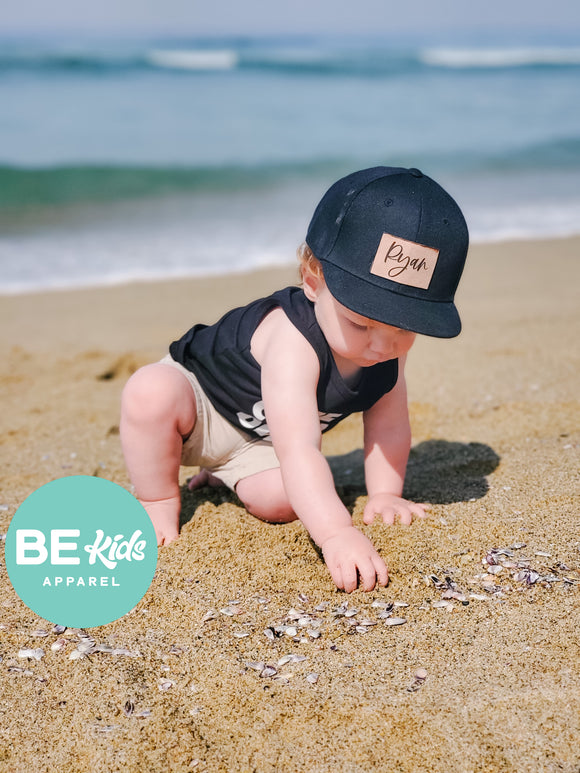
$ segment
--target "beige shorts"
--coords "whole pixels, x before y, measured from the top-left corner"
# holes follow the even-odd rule
[[[235,491],[235,487],[241,479],[265,470],[280,467],[279,463],[271,442],[256,438],[238,429],[218,413],[205,393],[194,374],[177,362],[168,354],[159,363],[177,368],[187,378],[193,390],[197,406],[197,417],[193,432],[184,442],[181,460],[183,466],[199,466],[208,470],[218,477],[226,486]]]

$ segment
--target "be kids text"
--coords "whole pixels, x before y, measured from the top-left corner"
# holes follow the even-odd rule
[[[40,565],[45,563],[50,556],[50,565],[80,565],[83,553],[79,554],[78,542],[72,540],[80,537],[80,529],[50,529],[50,552],[46,545],[47,541],[45,533],[38,529],[17,529],[15,543],[17,565]],[[146,540],[141,538],[142,530],[135,530],[129,539],[124,539],[124,534],[118,534],[113,537],[106,535],[103,530],[97,528],[93,542],[83,545],[84,550],[88,555],[88,564],[93,565],[99,560],[109,569],[114,569],[120,561],[142,561],[145,557]]]

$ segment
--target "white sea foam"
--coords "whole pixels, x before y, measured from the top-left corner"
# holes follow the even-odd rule
[[[446,48],[426,49],[420,54],[420,58],[426,65],[453,68],[466,68],[509,67],[539,65],[580,65],[580,48],[576,47],[565,48],[561,47],[515,47],[513,48]]]
[[[193,49],[189,50],[160,50],[150,51],[146,58],[152,64],[159,67],[180,70],[199,70],[203,71],[218,70],[232,70],[238,65],[238,56],[236,52],[230,49],[216,50]]]

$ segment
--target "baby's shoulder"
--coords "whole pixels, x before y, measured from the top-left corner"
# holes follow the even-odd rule
[[[276,307],[267,313],[265,317],[261,320],[252,336],[250,346],[251,354],[261,367],[263,366],[267,358],[271,358],[273,354],[277,356],[283,355],[292,360],[298,359],[306,368],[310,363],[317,364],[317,358],[312,346],[305,337],[290,320],[284,310],[280,307]]]

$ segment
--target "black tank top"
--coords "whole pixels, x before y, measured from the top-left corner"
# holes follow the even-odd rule
[[[235,426],[259,438],[270,440],[261,393],[261,368],[250,352],[251,338],[258,325],[271,310],[280,306],[289,319],[315,349],[320,365],[320,374],[317,389],[317,399],[322,432],[326,431],[350,414],[368,409],[380,398],[395,387],[398,375],[398,360],[394,359],[361,370],[361,376],[355,387],[347,385],[340,374],[329,346],[316,320],[313,303],[308,300],[300,287],[288,287],[269,296],[229,312],[213,325],[196,325],[181,338],[170,345],[171,356],[194,374],[217,411]]]

